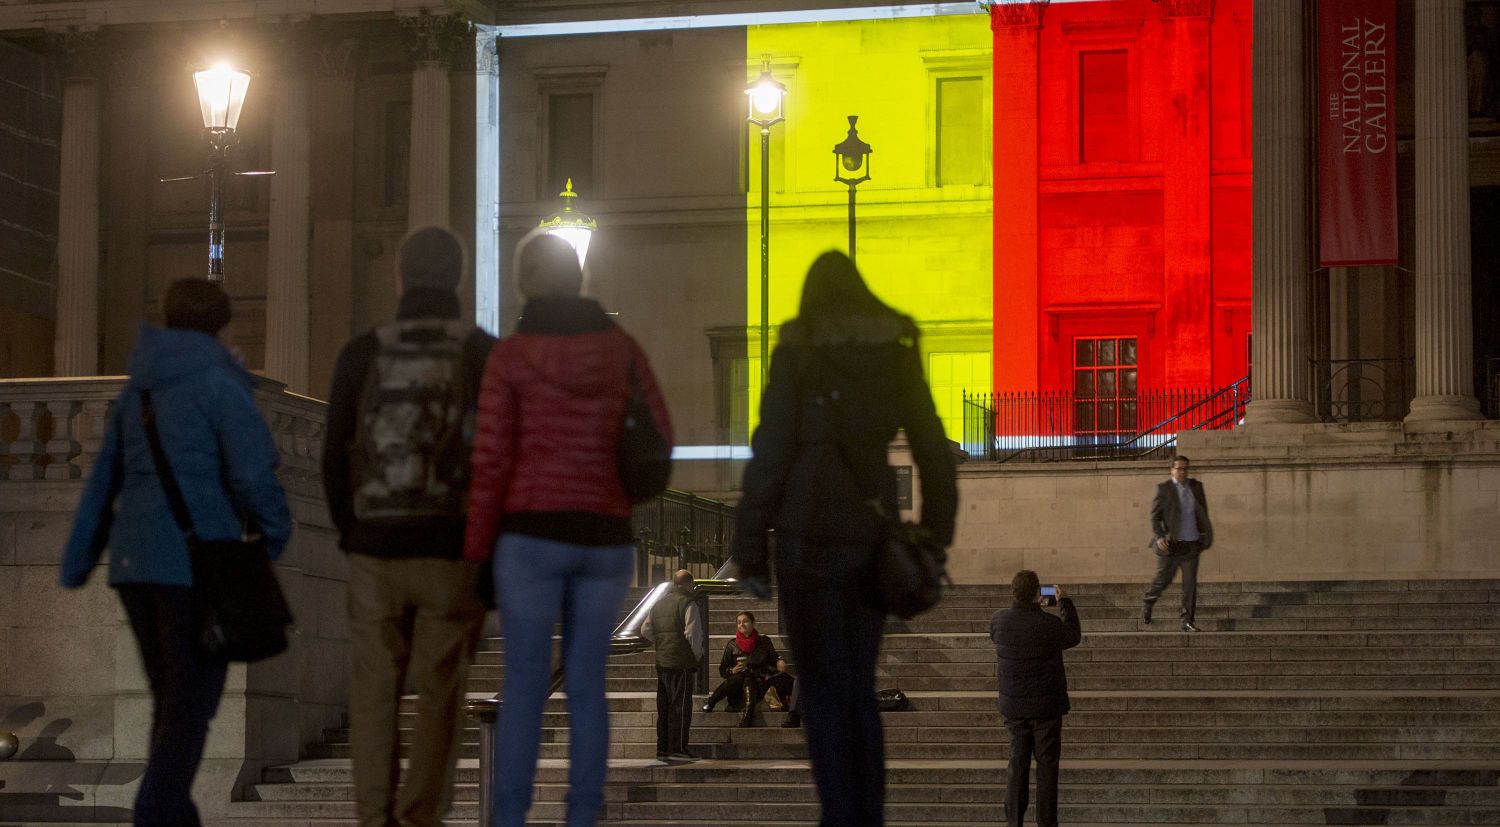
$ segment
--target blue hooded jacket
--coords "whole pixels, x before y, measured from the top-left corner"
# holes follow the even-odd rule
[[[193,519],[196,535],[207,540],[232,540],[242,536],[241,514],[260,528],[273,560],[280,554],[291,534],[291,516],[276,474],[280,453],[252,398],[253,378],[214,337],[200,332],[172,329],[164,330],[142,325],[126,385],[112,408],[101,449],[80,502],[62,564],[61,585],[70,588],[83,586],[105,547],[110,549],[110,584],[139,583],[190,586],[193,578],[186,543],[172,516],[152,459],[141,416],[141,390],[150,389],[165,452]]]

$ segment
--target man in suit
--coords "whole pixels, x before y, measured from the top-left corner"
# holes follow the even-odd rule
[[[1033,571],[1022,570],[1012,580],[1013,606],[996,612],[990,623],[990,636],[997,649],[999,708],[1011,737],[1005,810],[1007,827],[1022,827],[1028,805],[1028,785],[1033,757],[1036,763],[1037,827],[1058,826],[1057,806],[1062,717],[1070,710],[1063,652],[1081,643],[1081,627],[1076,607],[1058,586],[1057,595],[1060,618],[1042,610],[1039,579]]]
[[[1189,477],[1189,458],[1179,455],[1173,459],[1170,469],[1170,479],[1159,484],[1154,495],[1150,515],[1152,534],[1151,546],[1157,556],[1157,574],[1144,596],[1143,623],[1151,624],[1154,605],[1179,570],[1182,574],[1182,631],[1199,632],[1195,622],[1196,590],[1199,555],[1213,544],[1213,531],[1202,483]]]

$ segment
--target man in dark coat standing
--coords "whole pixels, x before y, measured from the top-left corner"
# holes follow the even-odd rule
[[[1159,484],[1154,495],[1150,515],[1152,534],[1151,546],[1157,556],[1157,574],[1143,597],[1142,621],[1150,625],[1154,605],[1180,568],[1182,575],[1182,600],[1181,619],[1183,632],[1195,632],[1196,584],[1199,556],[1213,544],[1213,531],[1203,487],[1198,480],[1189,478],[1189,459],[1180,455],[1173,459],[1170,469],[1170,479]]]
[[[1062,651],[1078,645],[1081,640],[1080,622],[1073,602],[1058,588],[1057,595],[1061,619],[1042,611],[1039,579],[1033,571],[1022,570],[1012,579],[1013,606],[996,612],[990,623],[990,636],[996,647],[998,666],[999,708],[1011,737],[1006,802],[1006,818],[1008,827],[1022,827],[1028,803],[1028,783],[1033,755],[1037,765],[1037,824],[1041,827],[1056,827],[1058,778],[1061,743],[1061,718],[1070,710]]]
[[[695,595],[695,577],[689,570],[678,570],[673,577],[673,588],[658,600],[643,623],[641,635],[654,644],[657,678],[657,760],[669,763],[685,763],[697,760],[688,750],[694,683],[706,646],[706,630],[702,617],[702,610]]]

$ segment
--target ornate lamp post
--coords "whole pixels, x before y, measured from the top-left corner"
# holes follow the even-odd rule
[[[211,185],[209,227],[209,259],[208,280],[216,282],[223,282],[224,230],[222,207],[224,177],[227,171],[229,150],[236,138],[235,134],[250,80],[250,74],[222,65],[195,73],[194,78],[204,125],[211,146],[209,176]]]
[[[562,212],[540,222],[539,227],[547,231],[547,234],[560,237],[572,246],[578,255],[580,267],[584,266],[589,248],[592,234],[598,227],[597,221],[589,216],[575,210],[574,203],[579,196],[573,190],[571,179],[569,177],[564,191],[558,195],[564,200]]]
[[[848,115],[849,130],[845,139],[832,148],[836,158],[836,172],[834,181],[848,185],[848,249],[851,262],[856,258],[856,188],[859,184],[870,180],[870,156],[873,151],[872,147],[858,137],[856,125],[858,115]]]
[[[162,183],[194,180],[205,175],[210,179],[209,242],[209,257],[208,280],[222,283],[224,276],[225,227],[221,213],[225,175],[258,176],[274,175],[273,171],[228,172],[230,147],[237,141],[236,131],[250,81],[248,73],[220,64],[214,68],[194,73],[194,80],[205,130],[210,144],[210,168],[199,175],[161,179]]]
[[[768,375],[769,261],[769,238],[770,228],[769,215],[770,127],[784,120],[784,100],[787,90],[785,85],[775,80],[771,73],[769,57],[764,60],[761,76],[744,90],[748,100],[748,122],[760,127],[761,145],[761,181],[762,185],[760,218],[761,242],[760,252],[761,266],[760,293],[760,364],[761,388],[765,386]]]

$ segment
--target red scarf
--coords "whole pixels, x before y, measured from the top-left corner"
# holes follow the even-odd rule
[[[758,641],[758,630],[752,630],[751,634],[747,636],[737,631],[735,638],[735,642],[739,650],[746,655],[751,654],[755,648]]]

